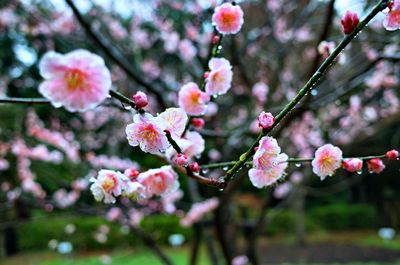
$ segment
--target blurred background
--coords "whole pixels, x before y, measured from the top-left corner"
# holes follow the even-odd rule
[[[322,182],[312,172],[310,164],[297,164],[289,166],[285,182],[267,189],[256,189],[249,182],[246,169],[241,170],[229,189],[222,191],[199,185],[180,176],[181,190],[174,198],[153,200],[144,202],[121,201],[111,206],[95,202],[88,188],[88,179],[103,167],[123,171],[128,168],[143,170],[164,165],[164,161],[127,145],[125,127],[132,119],[129,109],[110,99],[97,108],[83,113],[69,113],[62,108],[56,109],[47,104],[0,104],[0,264],[14,265],[115,264],[225,264],[232,259],[241,264],[400,264],[400,161],[387,161],[385,170],[378,175],[367,171],[349,173],[342,170]],[[214,7],[222,2],[214,0],[74,0],[0,0],[0,97],[40,98],[37,88],[42,80],[38,72],[38,61],[46,51],[54,50],[63,54],[81,47],[102,56],[112,72],[113,88],[128,96],[151,87],[149,112],[161,112],[166,106],[177,106],[177,93],[183,84],[190,81],[201,83],[205,71],[213,32],[211,17]],[[343,37],[340,20],[346,10],[356,11],[361,18],[379,1],[353,0],[298,0],[237,1],[245,12],[245,22],[240,34],[224,38],[221,55],[230,60],[234,70],[233,86],[229,93],[211,103],[205,118],[207,126],[200,132],[206,141],[206,148],[199,160],[200,164],[234,160],[251,145],[258,133],[256,118],[263,109],[276,115],[306,82],[330,51]],[[399,80],[400,76],[400,36],[398,31],[390,32],[381,27],[385,14],[379,14],[339,57],[332,68],[313,90],[274,132],[283,151],[291,157],[311,157],[319,146],[330,143],[340,146],[346,157],[384,154],[387,150],[400,148]],[[190,226],[183,226],[180,221],[196,201],[202,201],[215,197],[220,199],[220,207],[205,214],[199,222]],[[203,172],[210,177],[218,177],[224,174],[225,168]]]

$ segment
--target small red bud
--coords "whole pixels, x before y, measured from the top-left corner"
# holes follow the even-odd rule
[[[208,70],[207,72],[205,72],[203,76],[205,80],[206,79],[207,79],[210,73]]]
[[[134,95],[133,94],[132,98],[136,106],[136,108],[141,109],[147,106],[148,104],[148,100],[146,94],[140,91],[139,91]]]
[[[396,150],[392,150],[388,151],[385,155],[385,159],[386,158],[390,160],[395,160],[399,158],[400,156],[399,157],[399,152]]]
[[[345,34],[349,34],[350,33],[356,28],[359,23],[359,18],[357,14],[347,10],[344,16],[341,21],[341,23],[343,27],[343,31]]]
[[[196,162],[192,162],[194,163],[191,163],[189,167],[192,172],[198,172],[200,171],[200,167],[198,163]]]
[[[203,128],[205,123],[204,119],[200,118],[193,118],[192,121],[192,125],[197,129],[201,129]]]
[[[213,35],[212,42],[215,46],[216,45],[218,44],[220,37],[218,35],[215,35],[214,37]]]

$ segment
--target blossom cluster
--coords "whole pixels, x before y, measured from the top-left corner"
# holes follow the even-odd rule
[[[171,166],[164,166],[157,169],[151,169],[147,171],[135,174],[132,174],[132,170],[128,170],[123,173],[116,171],[103,169],[99,171],[97,176],[90,179],[91,184],[90,189],[97,201],[103,201],[106,203],[116,203],[116,197],[121,196],[137,199],[145,199],[150,198],[153,196],[165,196],[176,191],[179,187],[178,176]]]
[[[253,168],[249,170],[249,174],[250,180],[255,187],[260,188],[274,184],[284,176],[284,171],[288,165],[287,161],[288,157],[285,153],[281,153],[281,149],[275,139],[271,137],[265,136],[259,141],[259,145],[255,154],[253,158]]]

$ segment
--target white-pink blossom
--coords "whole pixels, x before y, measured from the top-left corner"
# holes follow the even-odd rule
[[[195,116],[203,115],[206,111],[207,107],[207,103],[210,101],[210,96],[200,90],[197,84],[192,82],[189,82],[183,86],[180,90],[179,95],[179,105],[187,114]]]
[[[85,111],[94,108],[107,98],[111,87],[111,75],[102,58],[101,57],[86,50],[79,49],[63,55],[52,51],[46,53],[41,60],[39,64],[40,74],[45,80],[39,87],[39,91],[44,97],[48,98],[54,107],[59,107],[64,106],[67,110],[72,112],[79,111]]]
[[[400,29],[400,0],[394,0],[390,5],[388,14],[387,15],[387,16],[383,22],[383,25],[387,30],[392,31]]]
[[[188,121],[188,117],[185,111],[181,108],[168,108],[157,116],[165,121],[165,126],[164,130],[168,130],[174,140],[178,140],[182,135],[185,129],[187,121]]]
[[[216,27],[217,31],[223,34],[235,34],[239,32],[244,22],[242,9],[237,5],[233,5],[230,3],[225,3],[215,8],[212,18],[212,22]]]
[[[209,67],[210,71],[209,71],[206,79],[206,83],[205,90],[208,95],[221,95],[226,93],[231,87],[232,78],[233,76],[232,67],[229,61],[224,58],[212,58],[209,62]]]
[[[341,167],[342,163],[342,151],[337,147],[331,144],[327,144],[320,147],[316,150],[314,159],[312,161],[313,172],[317,175],[323,180],[328,176],[333,175],[337,169]]]
[[[144,186],[144,191],[143,195],[147,198],[155,195],[160,196],[164,196],[175,191],[179,188],[178,176],[171,166],[165,166],[155,169],[151,169],[141,173],[137,176],[137,181]]]
[[[260,139],[259,145],[255,154],[253,158],[253,168],[249,170],[249,176],[250,180],[255,187],[260,188],[274,184],[276,182],[284,176],[284,172],[288,165],[287,161],[288,157],[285,153],[280,153],[281,149],[276,141],[273,137],[265,136]]]
[[[96,178],[92,177],[89,182],[93,182],[90,188],[91,191],[97,201],[102,201],[103,199],[105,203],[115,203],[116,200],[115,197],[120,196],[125,189],[126,189],[128,180],[126,176],[121,173],[117,171],[107,170],[103,169],[98,172],[98,176]]]
[[[134,122],[126,126],[126,132],[127,138],[131,146],[139,146],[142,151],[154,154],[165,151],[169,147],[169,143],[164,131],[166,129],[166,125],[164,120],[146,113],[147,114],[136,114],[134,117]]]

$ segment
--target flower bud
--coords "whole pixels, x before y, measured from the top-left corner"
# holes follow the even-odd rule
[[[134,179],[139,175],[139,171],[134,168],[129,168],[131,169],[127,169],[124,171],[124,175],[130,179]]]
[[[349,34],[350,33],[356,28],[359,23],[359,18],[357,14],[347,10],[341,21],[341,23],[343,27],[343,31],[345,34]]]
[[[375,173],[380,173],[384,170],[385,166],[382,161],[382,160],[378,158],[374,158],[368,161],[367,162],[368,168],[370,172]]]
[[[275,121],[275,120],[274,116],[270,113],[262,112],[258,117],[259,126],[263,128],[263,129],[267,129],[271,128]]]
[[[198,163],[196,162],[192,162],[194,163],[191,163],[189,167],[192,172],[198,172],[200,171],[200,167]]]
[[[132,98],[135,104],[138,109],[141,109],[147,106],[148,104],[148,100],[146,94],[140,91],[138,91]]]
[[[214,45],[218,44],[220,37],[217,35],[215,35],[214,37],[213,35],[212,42]]]
[[[177,165],[182,166],[186,166],[186,165],[188,161],[188,160],[187,156],[183,154],[179,154],[175,157],[175,161]]]
[[[193,118],[192,121],[192,125],[197,129],[201,129],[203,128],[205,123],[204,119],[200,118]]]
[[[363,162],[361,159],[355,158],[351,158],[349,159],[345,159],[342,164],[344,169],[349,172],[357,172],[362,170]]]
[[[385,155],[385,159],[386,158],[390,160],[395,160],[399,158],[399,152],[396,150],[392,150],[388,151]]]

